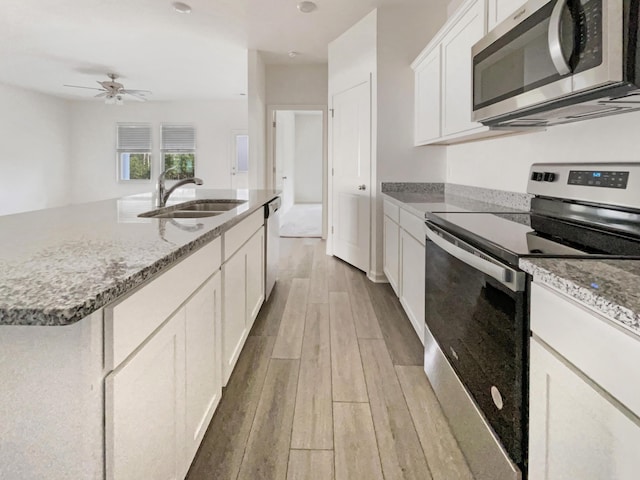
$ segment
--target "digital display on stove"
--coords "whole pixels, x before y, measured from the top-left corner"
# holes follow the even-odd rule
[[[568,182],[569,185],[573,185],[610,188],[622,189],[626,189],[628,183],[629,175],[629,171],[575,171],[571,170],[569,173]]]

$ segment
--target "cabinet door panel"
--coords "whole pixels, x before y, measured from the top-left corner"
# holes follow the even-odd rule
[[[185,360],[184,356],[185,312],[182,308],[136,353],[105,379],[106,479],[126,480],[151,479],[183,479],[185,472],[184,427],[185,397]]]
[[[265,261],[264,252],[264,229],[260,228],[253,236],[246,245],[247,265],[247,329],[250,329],[259,312],[264,300]]]
[[[400,300],[413,326],[421,341],[424,342],[425,282],[425,246],[401,229],[400,231],[401,247],[401,265]]]
[[[243,248],[232,256],[223,266],[223,273],[224,297],[222,330],[223,354],[223,384],[226,385],[242,348],[247,332],[246,320],[247,316],[246,273],[246,252]]]
[[[488,29],[491,30],[500,23],[516,11],[520,7],[526,3],[526,0],[489,0],[489,10]]]
[[[387,216],[384,216],[384,271],[392,287],[397,294],[399,294],[398,284],[399,268],[399,226]]]
[[[428,54],[417,68],[415,74],[415,84],[414,141],[415,145],[421,145],[431,140],[438,139],[441,135],[441,53],[439,44],[432,52]]]
[[[207,282],[189,301],[185,306],[186,310],[186,443],[187,463],[191,463],[221,397],[222,390],[220,343],[221,285],[220,280],[221,274],[217,273],[214,277]]]
[[[471,121],[472,111],[472,46],[484,36],[484,2],[478,0],[445,37],[442,42],[443,72],[442,88],[443,96],[443,135],[450,135],[481,127],[479,123]]]
[[[529,478],[549,480],[579,479],[584,480],[635,480],[640,470],[640,420],[567,363],[558,357],[534,338],[531,341]]]

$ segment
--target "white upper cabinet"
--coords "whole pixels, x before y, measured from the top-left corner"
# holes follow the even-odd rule
[[[511,15],[515,13],[517,9],[525,4],[527,0],[489,0],[488,5],[488,31],[492,30],[497,25]]]
[[[415,138],[416,144],[422,144],[427,143],[441,136],[441,103],[440,99],[441,65],[440,45],[437,45],[424,59],[417,67],[415,71]]]
[[[430,144],[451,144],[491,136],[501,135],[507,132],[491,130],[479,123],[472,121],[472,47],[487,33],[487,2],[495,4],[491,8],[495,9],[497,3],[511,3],[497,0],[466,0],[411,65],[415,73],[414,109],[414,142],[416,146]]]
[[[483,127],[480,123],[471,121],[472,111],[472,57],[471,50],[474,44],[484,36],[485,30],[485,5],[483,1],[477,0],[442,40],[442,97],[443,101],[442,116],[442,132],[444,136],[456,134]]]

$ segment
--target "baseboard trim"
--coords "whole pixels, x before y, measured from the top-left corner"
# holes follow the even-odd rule
[[[372,282],[377,283],[389,283],[389,282],[385,274],[383,273],[369,272],[367,276]]]

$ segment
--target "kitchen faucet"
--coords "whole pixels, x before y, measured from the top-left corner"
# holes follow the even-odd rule
[[[160,174],[158,178],[157,185],[157,207],[164,207],[170,195],[178,188],[186,184],[193,183],[197,185],[202,185],[203,183],[202,179],[194,177],[183,179],[179,181],[167,190],[165,186],[165,177],[168,172],[177,168],[176,166],[167,169]]]

